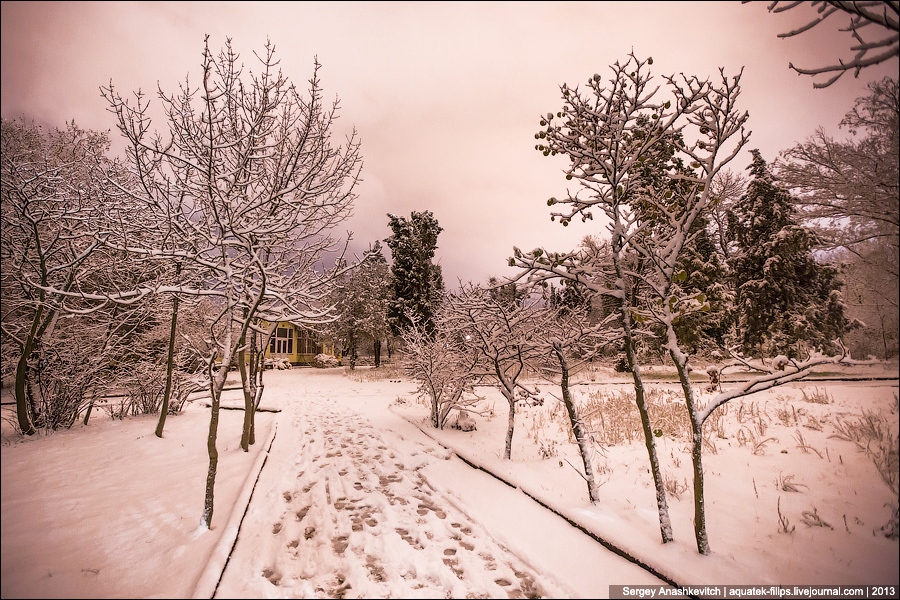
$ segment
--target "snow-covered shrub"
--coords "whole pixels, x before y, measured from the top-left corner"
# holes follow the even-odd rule
[[[400,381],[402,373],[398,367],[393,365],[387,365],[382,360],[382,366],[369,369],[352,369],[346,368],[344,374],[351,380],[360,382],[377,381],[386,381],[396,382]]]
[[[32,380],[26,389],[26,396],[33,409],[33,425],[38,429],[68,429],[73,425],[78,416],[90,403],[97,387],[98,379],[96,371],[90,368],[79,368],[76,362],[67,360],[69,357],[53,354],[28,362]]]
[[[790,362],[789,358],[784,355],[777,355],[772,361],[772,369],[782,371]]]
[[[338,359],[330,355],[323,353],[316,355],[314,362],[314,366],[318,368],[331,368],[339,366],[339,362]]]
[[[123,412],[119,416],[135,415],[158,414],[161,406],[165,389],[165,370],[164,365],[157,365],[148,361],[142,361],[124,368],[121,372],[117,382],[125,390],[125,396],[122,402]]]
[[[28,374],[25,393],[31,415],[30,420],[35,428],[53,430],[70,428],[78,418],[102,392],[110,358],[112,344],[105,344],[97,329],[88,327],[81,320],[73,319],[56,326],[52,344],[41,344],[28,361]]]
[[[104,409],[112,418],[156,414],[160,412],[165,392],[166,380],[166,365],[148,361],[141,361],[120,370],[111,385],[115,386],[124,396],[121,402],[105,405]],[[172,382],[167,414],[172,415],[180,413],[188,399],[189,394],[197,390],[200,386],[195,380],[188,378],[187,374],[176,370],[172,374]]]
[[[452,427],[461,431],[468,432],[476,430],[476,424],[473,418],[467,414],[469,413],[464,410],[460,410],[457,415],[457,418]]]
[[[419,384],[418,389],[419,396],[427,399],[430,405],[430,422],[435,428],[444,429],[453,410],[464,410],[474,404],[477,399],[465,395],[471,391],[476,378],[472,373],[478,359],[477,353],[461,337],[458,331],[453,329],[442,312],[434,317],[434,331],[429,335],[424,326],[416,322],[402,333],[407,352],[404,363],[405,372]]]

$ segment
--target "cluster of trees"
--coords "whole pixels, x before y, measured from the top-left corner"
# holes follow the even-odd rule
[[[392,255],[392,264],[389,268],[379,241],[371,246],[365,258],[353,272],[342,277],[331,296],[338,310],[336,320],[320,331],[324,338],[334,342],[351,369],[356,367],[360,343],[371,343],[375,367],[381,367],[381,350],[386,341],[389,354],[399,336],[415,322],[425,323],[430,329],[433,319],[435,307],[440,302],[444,289],[441,267],[433,262],[441,228],[431,211],[413,212],[409,218],[388,214],[392,235],[385,240]]]
[[[601,499],[592,474],[592,444],[568,388],[569,372],[601,353],[619,354],[633,379],[656,495],[662,541],[672,541],[672,529],[640,372],[650,354],[666,355],[676,367],[691,425],[697,551],[709,554],[703,495],[702,426],[715,409],[736,398],[804,377],[815,365],[849,359],[840,339],[852,330],[851,312],[878,330],[883,357],[897,352],[898,272],[898,87],[895,78],[875,83],[842,122],[857,138],[839,143],[823,133],[782,153],[772,167],[754,150],[749,182],[726,168],[748,144],[747,114],[738,108],[741,75],[708,80],[682,75],[653,82],[650,58],[614,63],[608,81],[596,73],[584,86],[561,86],[562,108],[541,117],[535,150],[570,160],[565,176],[580,188],[547,201],[553,222],[601,217],[605,228],[572,251],[516,250],[508,265],[522,269],[514,281],[467,284],[448,294],[434,257],[441,228],[430,212],[413,212],[409,219],[389,214],[391,267],[378,242],[355,264],[331,233],[350,213],[362,163],[355,132],[340,146],[331,139],[340,104],[324,102],[316,64],[305,95],[282,76],[269,43],[256,73],[245,74],[229,41],[217,56],[205,40],[200,85],[156,94],[166,119],[166,133],[153,133],[148,100],[141,92],[126,100],[111,83],[101,91],[128,147],[124,159],[110,159],[108,136],[71,125],[53,132],[11,120],[2,122],[2,374],[14,377],[17,423],[24,434],[71,425],[131,374],[156,383],[150,397],[129,391],[134,410],[159,413],[157,436],[193,388],[187,374],[203,371],[212,401],[208,439],[209,465],[201,524],[209,527],[213,512],[219,401],[229,369],[240,370],[246,410],[240,441],[245,451],[254,441],[253,414],[263,395],[264,355],[278,322],[293,322],[330,337],[355,367],[359,344],[369,341],[378,367],[383,344],[399,338],[406,349],[406,367],[430,402],[432,426],[445,427],[453,415],[475,410],[476,384],[495,383],[510,406],[504,456],[510,459],[517,406],[542,401],[525,376],[554,372],[581,451],[590,499]],[[865,43],[858,30],[867,23],[897,32],[896,3],[837,6],[821,2],[819,18],[786,36],[801,34],[838,10],[851,14],[850,30],[859,43],[854,61],[800,73],[841,75],[897,56],[896,36]],[[702,403],[688,375],[695,355],[714,356],[724,357],[719,370],[735,365],[757,369],[763,374]],[[841,293],[841,275],[850,279],[850,308]]]
[[[362,162],[354,131],[342,146],[331,140],[339,105],[324,102],[316,64],[305,95],[279,71],[271,43],[260,56],[260,72],[245,74],[229,40],[217,56],[205,41],[199,88],[185,82],[177,94],[157,93],[166,118],[166,134],[153,134],[148,101],[140,91],[128,101],[111,84],[102,91],[128,149],[123,160],[107,158],[107,136],[80,130],[74,125],[48,133],[18,122],[2,122],[3,369],[14,374],[18,424],[24,434],[33,434],[37,428],[68,426],[128,372],[165,369],[158,433],[161,437],[172,389],[184,396],[183,373],[201,367],[213,402],[208,437],[209,465],[201,524],[209,527],[213,513],[219,402],[227,373],[234,365],[240,370],[246,407],[240,442],[246,451],[254,441],[253,414],[263,394],[263,355],[278,321],[319,327],[335,320],[339,310],[332,291],[352,270],[331,231],[349,215]],[[332,269],[322,269],[323,260],[337,253]]]
[[[900,91],[897,79],[887,78],[869,84],[869,95],[858,99],[840,124],[856,137],[841,141],[833,139],[821,129],[811,138],[783,152],[773,168],[784,187],[794,192],[793,199],[798,218],[812,227],[819,236],[818,247],[835,261],[843,263],[843,277],[847,284],[845,295],[851,314],[867,324],[849,338],[857,352],[888,358],[897,353],[899,323],[897,319],[900,263],[900,212],[898,208],[898,172],[900,168]]]
[[[536,149],[546,155],[565,154],[571,162],[565,176],[578,182],[581,188],[561,199],[551,198],[547,205],[563,207],[550,216],[566,225],[572,218],[592,219],[592,210],[606,216],[608,243],[569,253],[516,250],[509,264],[522,267],[530,282],[560,279],[618,302],[618,311],[605,320],[623,348],[633,380],[655,484],[663,543],[673,538],[644,396],[637,349],[640,337],[655,340],[676,367],[692,429],[692,454],[695,504],[694,529],[699,553],[710,553],[705,523],[702,456],[702,426],[715,409],[732,399],[804,377],[815,365],[849,359],[839,340],[852,325],[846,314],[836,269],[815,259],[814,250],[822,246],[822,235],[802,224],[796,200],[778,183],[759,152],[752,151],[751,181],[733,202],[716,194],[742,189],[724,169],[747,143],[746,114],[738,109],[740,75],[713,83],[690,77],[665,77],[663,86],[651,85],[650,59],[642,61],[632,55],[624,64],[616,63],[607,85],[598,74],[587,81],[587,91],[562,85],[563,109],[542,118]],[[701,343],[709,344],[730,359],[721,368],[733,365],[762,369],[765,374],[701,403],[689,377],[691,357]],[[777,355],[770,365],[749,360]],[[661,89],[668,89],[669,97],[658,98]],[[896,190],[894,186],[893,211],[896,215]]]
[[[546,156],[562,154],[571,160],[565,176],[581,186],[563,198],[550,198],[551,219],[566,225],[573,219],[592,220],[594,211],[606,218],[605,235],[586,239],[576,251],[557,253],[540,247],[526,253],[516,248],[508,264],[523,269],[515,281],[464,287],[445,296],[428,317],[413,319],[402,335],[409,351],[408,367],[431,404],[432,425],[444,428],[452,411],[475,411],[474,385],[492,382],[510,403],[504,457],[510,458],[517,404],[537,401],[537,392],[525,383],[524,376],[554,370],[581,449],[591,500],[599,499],[590,464],[591,444],[567,388],[570,365],[608,351],[622,352],[633,382],[656,492],[662,541],[672,541],[672,528],[640,371],[649,349],[666,354],[677,371],[691,423],[695,510],[694,525],[698,552],[709,554],[703,487],[702,427],[714,410],[733,399],[802,378],[819,364],[851,360],[840,339],[855,325],[846,314],[838,268],[820,260],[828,238],[804,206],[775,175],[758,151],[752,151],[749,183],[725,169],[748,143],[747,113],[739,110],[740,75],[712,81],[681,75],[656,84],[648,71],[653,59],[630,58],[613,66],[609,82],[594,74],[584,88],[561,85],[563,108],[541,118],[536,148]],[[716,374],[731,366],[756,369],[761,375],[703,402],[689,376],[695,355],[722,356]],[[896,220],[896,170],[883,194]],[[886,80],[856,108],[865,112],[877,105]],[[896,161],[896,144],[892,149],[882,144],[869,157]],[[777,165],[782,172],[794,164],[788,151]],[[859,217],[863,229],[874,215]],[[864,139],[856,149],[876,146]],[[804,195],[810,206],[817,204],[811,194]],[[562,288],[548,285],[561,280]]]
[[[359,345],[364,341],[371,341],[375,366],[381,367],[381,352],[383,343],[391,341],[391,330],[388,318],[388,312],[391,300],[391,273],[381,249],[380,245],[377,241],[368,251],[365,259],[353,271],[346,273],[340,278],[331,294],[331,298],[337,312],[337,318],[321,330],[321,336],[334,343],[337,353],[348,362],[351,369],[355,368],[358,358]]]

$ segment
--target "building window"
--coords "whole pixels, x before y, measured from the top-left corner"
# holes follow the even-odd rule
[[[298,348],[298,352],[301,354],[316,354],[320,353],[314,334],[307,330],[304,329],[299,331]]]
[[[288,328],[278,327],[275,336],[272,340],[270,346],[270,352],[277,355],[293,354],[293,330]]]

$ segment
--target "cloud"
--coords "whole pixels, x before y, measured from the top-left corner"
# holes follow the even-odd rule
[[[443,228],[437,254],[449,284],[461,279],[477,282],[510,272],[505,262],[514,244],[527,249],[541,244],[559,251],[574,248],[585,234],[603,232],[599,221],[564,229],[549,221],[546,198],[565,194],[564,161],[543,158],[533,147],[540,115],[561,107],[559,85],[582,82],[595,73],[608,76],[608,66],[633,51],[640,57],[653,56],[655,76],[682,72],[713,78],[722,66],[730,76],[744,68],[742,106],[750,112],[751,144],[769,160],[822,127],[838,135],[837,124],[870,81],[898,71],[896,59],[884,67],[865,71],[858,81],[849,74],[829,90],[812,90],[812,79],[795,75],[786,64],[819,65],[833,60],[847,46],[834,25],[788,41],[776,38],[804,14],[771,15],[758,4],[686,2],[496,3],[286,3],[55,3],[3,2],[2,7],[2,117],[23,117],[57,125],[74,118],[81,127],[108,129],[115,127],[98,90],[112,80],[120,91],[175,92],[187,74],[197,82],[204,35],[215,50],[230,36],[248,70],[255,66],[254,51],[262,51],[267,38],[274,43],[284,73],[304,89],[317,56],[326,98],[341,98],[341,118],[336,129],[338,142],[355,127],[361,137],[364,165],[355,216],[345,225],[354,231],[355,250],[388,236],[387,215],[432,210]],[[731,168],[742,172],[750,158],[740,157]]]

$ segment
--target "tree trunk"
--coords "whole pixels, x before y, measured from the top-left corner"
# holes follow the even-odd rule
[[[441,428],[440,423],[440,411],[439,400],[441,391],[437,390],[435,385],[428,375],[426,375],[426,383],[429,388],[431,404],[430,417],[432,426],[437,429]]]
[[[652,428],[650,423],[649,414],[639,367],[636,363],[634,355],[633,342],[629,335],[626,344],[626,355],[633,378],[636,397],[636,403],[640,414],[643,431],[656,493],[662,542],[667,543],[674,540],[671,522],[667,504],[667,500]]]
[[[509,404],[508,425],[505,444],[504,458],[507,460],[511,460],[511,450],[515,424],[515,407],[516,403],[515,396],[515,390],[510,391],[501,383],[501,391]]]
[[[640,370],[636,360],[628,303],[623,285],[620,309],[622,320],[626,355],[626,359],[633,378],[636,404],[639,411],[656,494],[662,543],[669,543],[674,539],[665,490],[649,416]],[[618,280],[624,281],[621,267],[615,255],[613,259]]]
[[[245,336],[242,336],[239,342],[240,350],[237,357],[238,361],[238,367],[240,374],[244,399],[244,415],[241,439],[241,447],[245,452],[249,452],[251,434],[252,420],[255,399],[251,393],[250,384],[247,371],[245,343]]]
[[[46,297],[45,292],[41,291],[39,295],[38,305],[29,332],[22,350],[22,354],[17,364],[14,390],[16,399],[17,419],[20,428],[25,435],[32,435],[37,432],[34,425],[37,413],[34,404],[28,365],[28,360],[35,349],[35,341],[44,340],[48,343],[59,314],[56,310],[50,311],[46,318],[42,320]],[[75,280],[75,272],[71,271],[62,291],[69,291]],[[47,279],[46,270],[42,268],[41,285],[47,285]]]
[[[375,368],[379,368],[381,365],[381,350],[382,342],[379,338],[375,338],[373,343],[374,363]]]
[[[587,483],[590,501],[595,504],[599,499],[599,494],[590,459],[587,436],[580,418],[577,412],[577,408],[572,400],[569,388],[569,368],[564,354],[561,347],[554,346],[554,350],[560,363],[561,369],[561,388],[563,399],[581,455],[585,472],[585,479]]]
[[[211,413],[207,444],[209,460],[203,511],[201,518],[201,526],[209,528],[212,521],[214,506],[214,492],[218,455],[216,446],[217,432],[221,394],[230,364],[230,359],[227,363],[223,358],[223,362],[217,373],[213,370],[214,358],[210,362]]]
[[[43,305],[39,305],[36,310],[31,328],[23,346],[20,357],[17,363],[14,388],[15,392],[18,425],[24,435],[30,435],[37,433],[32,420],[32,416],[26,396],[26,389],[28,377],[28,366],[27,362],[34,349],[35,342],[43,310]]]
[[[511,449],[515,424],[515,400],[509,400],[509,407],[508,426],[505,445],[505,451],[504,458],[507,460],[511,460]]]
[[[253,410],[251,410],[249,433],[249,445],[255,445],[255,413],[258,407],[258,394],[257,379],[260,368],[260,356],[257,350],[257,333],[254,329],[251,333],[251,338],[249,350],[249,363],[248,370],[249,386],[251,402]]]
[[[694,517],[694,524],[695,536],[698,552],[703,555],[709,555],[711,551],[709,544],[705,521],[705,507],[704,486],[702,462],[702,423],[698,422],[696,404],[693,395],[693,391],[685,361],[674,351],[670,349],[670,355],[675,365],[683,391],[692,431],[692,447],[691,451],[693,467]]]
[[[174,351],[179,302],[179,296],[173,295],[173,310],[171,320],[170,332],[166,368],[166,385],[158,424],[155,433],[157,437],[162,438],[162,436],[168,412],[171,395],[172,385],[172,379],[174,364]],[[180,269],[180,265],[176,267],[176,277]]]
[[[702,426],[695,427],[692,423],[692,450],[694,506],[694,522],[695,538],[699,554],[708,555],[712,552],[709,544],[705,521],[705,507],[704,484],[702,461]]]
[[[355,331],[348,336],[347,345],[346,349],[349,360],[350,369],[354,370],[356,366],[358,356],[357,353],[357,343]]]
[[[94,399],[92,399],[87,408],[83,422],[83,425],[88,425],[89,419],[90,416],[94,405]]]

